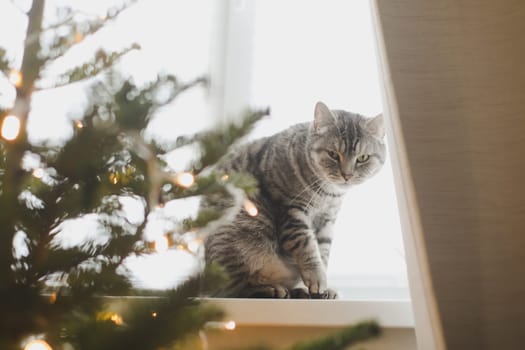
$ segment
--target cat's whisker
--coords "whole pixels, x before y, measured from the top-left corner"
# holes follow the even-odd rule
[[[321,185],[320,187],[318,183],[317,186],[318,187],[312,188],[313,192],[311,196],[306,205],[306,208],[307,212],[310,212],[312,208],[313,210],[313,204],[311,203],[315,200],[313,199],[320,198],[321,196]]]
[[[292,198],[289,203],[292,204],[304,193],[309,189],[313,189],[313,186],[315,186],[319,184],[319,183],[323,181],[323,179],[319,178],[318,178],[305,186],[302,191]]]
[[[306,205],[307,211],[309,212],[312,208],[313,210],[313,206],[311,206],[311,204],[313,200],[316,196],[319,196],[322,200],[324,205],[324,201],[326,200],[321,194],[321,186],[318,186],[314,191],[310,199]],[[315,185],[319,185],[319,183],[324,182],[321,178],[320,180],[322,180]]]

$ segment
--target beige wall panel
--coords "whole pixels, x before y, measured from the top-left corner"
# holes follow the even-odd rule
[[[406,156],[407,168],[400,171],[412,181],[422,232],[423,246],[415,247],[425,252],[447,349],[521,349],[525,340],[525,2],[506,0],[495,1],[455,0],[376,0],[378,27],[383,37],[383,62],[387,67],[391,101],[395,106],[391,113],[394,137],[402,138],[401,148],[394,151]]]

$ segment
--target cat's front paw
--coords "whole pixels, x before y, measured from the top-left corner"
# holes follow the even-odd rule
[[[337,299],[338,297],[338,295],[336,291],[330,288],[327,288],[323,293],[317,294],[311,294],[311,298],[314,299]]]
[[[327,283],[326,274],[324,270],[320,268],[316,269],[312,269],[303,271],[302,275],[303,281],[305,285],[308,289],[310,295],[323,294],[327,289]]]
[[[243,293],[250,298],[272,298],[285,299],[290,298],[290,294],[287,288],[280,285],[262,285],[260,286],[256,286]]]

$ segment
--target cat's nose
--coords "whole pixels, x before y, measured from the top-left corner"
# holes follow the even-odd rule
[[[343,177],[345,181],[348,181],[353,178],[353,174],[349,173],[342,173],[342,177]]]

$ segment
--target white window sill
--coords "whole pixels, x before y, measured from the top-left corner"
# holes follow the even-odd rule
[[[393,328],[414,328],[414,322],[411,302],[407,300],[338,300],[264,299],[206,298],[205,302],[212,303],[223,309],[227,313],[227,317],[240,325],[275,325],[298,326],[343,326],[366,320],[375,319],[382,327]]]
[[[411,301],[407,299],[378,299],[358,300],[344,299],[332,300],[298,299],[252,299],[230,298],[199,298],[202,302],[216,305],[226,313],[227,320],[233,320],[237,325],[258,326],[296,326],[337,327],[345,326],[367,320],[376,320],[383,328],[414,328],[414,321]],[[105,296],[109,303],[109,309],[122,314],[132,303],[159,298],[156,296]]]

